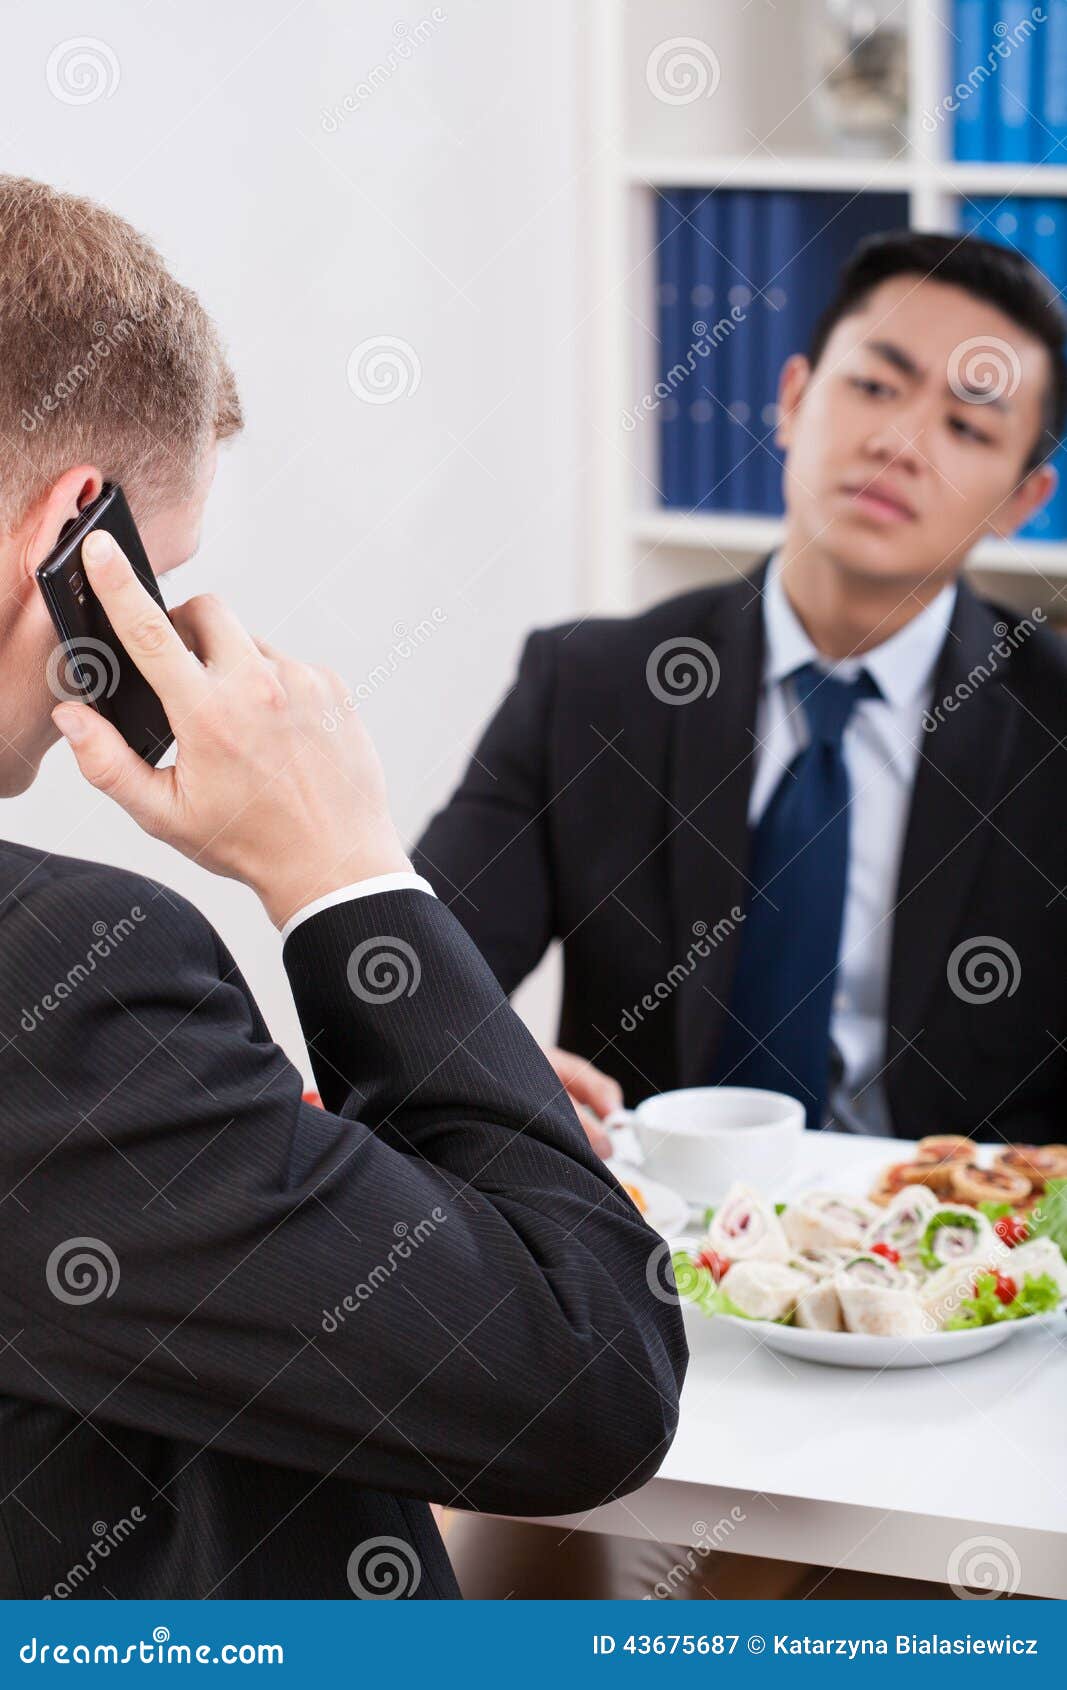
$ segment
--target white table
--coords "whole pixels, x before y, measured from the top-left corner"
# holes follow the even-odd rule
[[[951,1583],[950,1567],[969,1539],[984,1540],[972,1553],[1018,1571],[1018,1589],[1026,1595],[1067,1598],[1067,1319],[1021,1332],[992,1352],[940,1368],[871,1371],[813,1365],[773,1353],[742,1330],[694,1313],[686,1316],[691,1355],[676,1438],[657,1477],[632,1496],[562,1522],[571,1527],[687,1545],[709,1541],[720,1550]],[[825,1133],[806,1135],[801,1182],[863,1192],[880,1165],[908,1152],[899,1140],[861,1139]]]

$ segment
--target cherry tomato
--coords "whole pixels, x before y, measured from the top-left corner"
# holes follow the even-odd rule
[[[695,1259],[697,1264],[710,1270],[716,1283],[722,1279],[730,1265],[729,1260],[712,1249],[707,1249],[700,1252]]]
[[[1025,1221],[1022,1217],[1014,1215],[1007,1215],[997,1220],[994,1225],[997,1234],[1006,1245],[1013,1247],[1024,1242],[1028,1235],[1028,1229]]]
[[[1016,1281],[1009,1275],[996,1271],[994,1292],[998,1299],[1005,1305],[1012,1303],[1018,1294],[1018,1287]],[[978,1295],[978,1280],[974,1286],[974,1294]]]
[[[871,1253],[881,1256],[892,1264],[897,1265],[901,1261],[900,1253],[887,1243],[881,1241],[872,1246]]]

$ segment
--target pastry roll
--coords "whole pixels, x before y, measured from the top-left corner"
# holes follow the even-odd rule
[[[732,1263],[752,1259],[784,1262],[791,1251],[779,1220],[772,1206],[768,1204],[752,1189],[736,1182],[716,1210],[707,1234],[707,1245]]]
[[[984,1201],[1011,1203],[1014,1207],[1024,1203],[1030,1195],[1031,1182],[1028,1176],[1007,1165],[995,1165],[988,1168],[961,1161],[951,1164],[951,1195],[966,1204],[976,1205]]]
[[[969,1138],[958,1135],[925,1136],[916,1143],[916,1158],[921,1161],[936,1162],[948,1162],[956,1160],[972,1160],[975,1143]]]
[[[749,1259],[734,1262],[720,1281],[721,1288],[743,1314],[756,1319],[779,1320],[791,1313],[799,1297],[812,1284],[806,1275],[778,1261],[762,1259]]]
[[[1067,1178],[1067,1146],[1056,1144],[1038,1146],[1020,1145],[1007,1145],[994,1155],[994,1164],[1027,1177],[1036,1193],[1043,1191],[1049,1179]]]
[[[860,1253],[837,1271],[833,1283],[838,1296],[846,1331],[868,1335],[903,1337],[920,1335],[927,1329],[914,1275],[894,1265],[881,1256]]]
[[[860,1245],[867,1229],[878,1215],[878,1209],[866,1199],[832,1193],[810,1193],[786,1208],[782,1218],[782,1225],[787,1239],[797,1252],[831,1248],[855,1249]]]

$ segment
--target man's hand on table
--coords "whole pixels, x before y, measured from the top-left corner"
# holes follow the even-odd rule
[[[547,1047],[545,1054],[567,1092],[589,1141],[597,1154],[606,1159],[610,1157],[613,1149],[610,1137],[599,1121],[623,1104],[623,1092],[618,1082],[586,1060],[559,1047]]]

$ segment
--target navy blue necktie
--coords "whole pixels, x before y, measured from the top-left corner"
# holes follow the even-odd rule
[[[749,871],[750,889],[737,967],[715,1070],[716,1082],[777,1090],[799,1098],[806,1106],[808,1127],[822,1125],[830,1068],[830,1023],[848,872],[850,784],[842,746],[843,731],[858,700],[882,696],[866,670],[846,684],[808,662],[792,676],[808,725],[810,740],[783,775],[763,813],[753,836]]]

